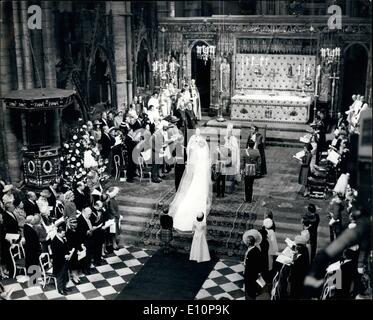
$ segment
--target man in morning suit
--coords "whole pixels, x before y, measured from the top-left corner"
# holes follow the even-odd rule
[[[27,216],[30,215],[38,214],[40,212],[37,203],[36,204],[37,197],[35,193],[31,191],[27,192],[27,198],[24,202],[24,210]]]

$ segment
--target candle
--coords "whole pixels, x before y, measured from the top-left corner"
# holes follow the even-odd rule
[[[309,79],[310,75],[310,66],[308,66],[307,69],[307,76]]]
[[[301,65],[298,65],[297,69],[297,73],[299,77],[301,74]]]
[[[223,83],[222,85],[223,77],[223,70],[222,65],[221,63],[220,70],[220,90],[222,93],[223,89]]]
[[[251,67],[255,66],[254,65],[254,63],[255,59],[254,56],[252,56],[251,61]]]
[[[306,58],[304,58],[304,62],[303,73],[304,79],[306,75]]]

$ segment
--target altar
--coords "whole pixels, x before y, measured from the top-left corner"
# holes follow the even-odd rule
[[[317,78],[316,56],[312,54],[304,54],[302,51],[289,54],[269,54],[245,53],[244,47],[241,42],[240,51],[236,54],[235,65],[235,78],[234,93],[231,99],[231,120],[238,120],[272,122],[297,123],[307,123],[309,119],[317,85],[314,80]],[[246,40],[240,39],[240,40],[244,45]]]
[[[284,94],[278,94],[274,95],[270,93],[252,93],[250,94],[237,94],[231,98],[231,119],[236,120],[261,121],[300,123],[308,123],[310,112],[313,100],[312,96],[300,96]]]

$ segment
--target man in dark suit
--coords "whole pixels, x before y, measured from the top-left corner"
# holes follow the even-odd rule
[[[65,233],[66,227],[64,223],[57,226],[57,235],[53,239],[51,243],[52,257],[53,272],[57,280],[57,284],[58,292],[62,295],[66,295],[70,289],[65,288],[67,283],[69,279],[68,268],[68,262],[70,259],[70,255],[67,242],[65,237]]]
[[[175,172],[174,170],[175,178],[175,187],[176,191],[178,190],[183,174],[185,170],[185,165],[187,158],[187,156],[185,150],[184,141],[184,137],[180,131],[179,131],[174,142],[170,145],[170,148],[171,154],[174,160],[175,166]]]
[[[164,139],[163,132],[163,125],[159,125],[154,133],[151,138],[152,154],[152,162],[153,160],[152,169],[152,182],[155,183],[159,183],[163,180],[160,178],[160,174],[159,171],[162,164],[163,166],[163,158],[159,156],[163,150]]]
[[[103,133],[102,132],[101,140],[99,141],[102,147],[101,151],[101,155],[104,159],[108,159],[110,162],[111,150],[112,148],[115,144],[115,138],[109,134],[109,128],[108,126],[104,126],[102,129]]]
[[[140,141],[141,137],[141,132],[139,131],[142,127],[141,121],[139,119],[136,115],[132,115],[129,119],[129,127],[130,131],[128,133],[126,137],[125,142],[127,149],[127,182],[133,183],[136,176],[136,168],[137,163],[134,161],[133,156],[134,150],[136,146]]]
[[[74,193],[74,202],[76,206],[76,209],[80,211],[80,213],[83,209],[84,208],[90,204],[89,194],[88,196],[86,192],[86,187],[84,183],[85,182],[79,181],[77,184],[77,186]]]
[[[77,218],[77,232],[82,250],[85,246],[86,250],[86,256],[80,260],[80,265],[82,270],[86,275],[90,275],[90,269],[91,261],[92,253],[91,255],[92,249],[92,241],[93,227],[90,219],[92,211],[88,206],[82,210],[82,214]]]
[[[263,136],[259,133],[258,128],[259,127],[253,126],[251,128],[251,132],[249,136],[247,142],[246,147],[247,149],[249,145],[249,141],[253,141],[254,142],[254,146],[253,148],[258,150],[261,158],[261,162],[260,171],[261,175],[266,175],[267,173],[266,161],[264,147],[264,140]]]
[[[253,190],[253,186],[254,180],[256,175],[260,174],[261,162],[261,158],[258,150],[254,149],[253,148],[255,144],[253,140],[248,140],[248,147],[244,155],[243,164],[244,175],[245,189],[245,201],[250,203],[252,200]]]
[[[193,106],[191,102],[188,102],[185,110],[185,114],[187,119],[187,123],[188,129],[194,129],[196,128],[197,120],[196,116],[193,110]]]
[[[306,214],[302,217],[302,220],[303,228],[308,230],[310,235],[311,257],[311,262],[312,262],[316,254],[317,250],[317,246],[318,228],[320,221],[319,213],[318,215],[316,212],[316,206],[313,204],[309,204],[307,210]]]
[[[243,241],[247,246],[248,248],[245,255],[245,261],[244,277],[245,291],[245,300],[255,300],[257,295],[257,280],[262,269],[262,259],[260,250],[258,247],[262,239],[260,233],[256,230],[252,229],[245,232],[243,236]]]
[[[36,202],[37,198],[36,194],[34,192],[30,191],[28,192],[27,193],[27,198],[24,202],[24,210],[27,216],[30,215],[34,215],[40,213],[39,208]]]
[[[174,114],[179,120],[177,124],[178,129],[182,131],[184,136],[184,141],[186,147],[187,139],[187,135],[188,123],[187,116],[185,110],[185,108],[183,104],[179,104]],[[180,96],[179,99],[182,99]]]
[[[25,263],[26,269],[27,271],[29,267],[33,265],[39,265],[39,256],[41,252],[41,248],[38,235],[34,228],[32,224],[33,216],[32,217],[31,215],[26,217],[25,226],[24,224],[24,229],[25,247],[24,245],[25,253]]]
[[[58,184],[59,183],[55,182],[51,185],[47,187],[49,188],[47,189],[50,193],[50,195],[47,199],[49,206],[53,207],[53,210],[56,204],[57,192]]]

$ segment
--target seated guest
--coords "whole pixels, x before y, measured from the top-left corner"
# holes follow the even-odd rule
[[[62,295],[66,295],[69,290],[66,288],[69,278],[68,267],[68,263],[70,259],[70,254],[68,245],[65,236],[66,232],[65,228],[65,224],[62,224],[57,227],[57,234],[52,241],[51,245],[52,257],[53,271],[54,275],[57,279],[57,284],[58,292]]]
[[[15,198],[13,192],[13,185],[9,184],[11,185],[5,185],[3,189],[3,192],[2,201],[4,205],[9,202],[12,203],[14,202]]]
[[[39,208],[36,202],[37,198],[36,194],[34,192],[30,191],[28,192],[27,193],[27,198],[24,203],[24,209],[26,213],[26,215],[34,215],[40,213]]]
[[[27,271],[29,267],[34,265],[38,266],[39,264],[39,256],[41,253],[41,248],[38,234],[34,228],[32,223],[34,218],[34,216],[29,215],[31,216],[27,216],[26,221],[24,227],[24,233],[25,243],[24,247],[25,251],[25,266]]]

